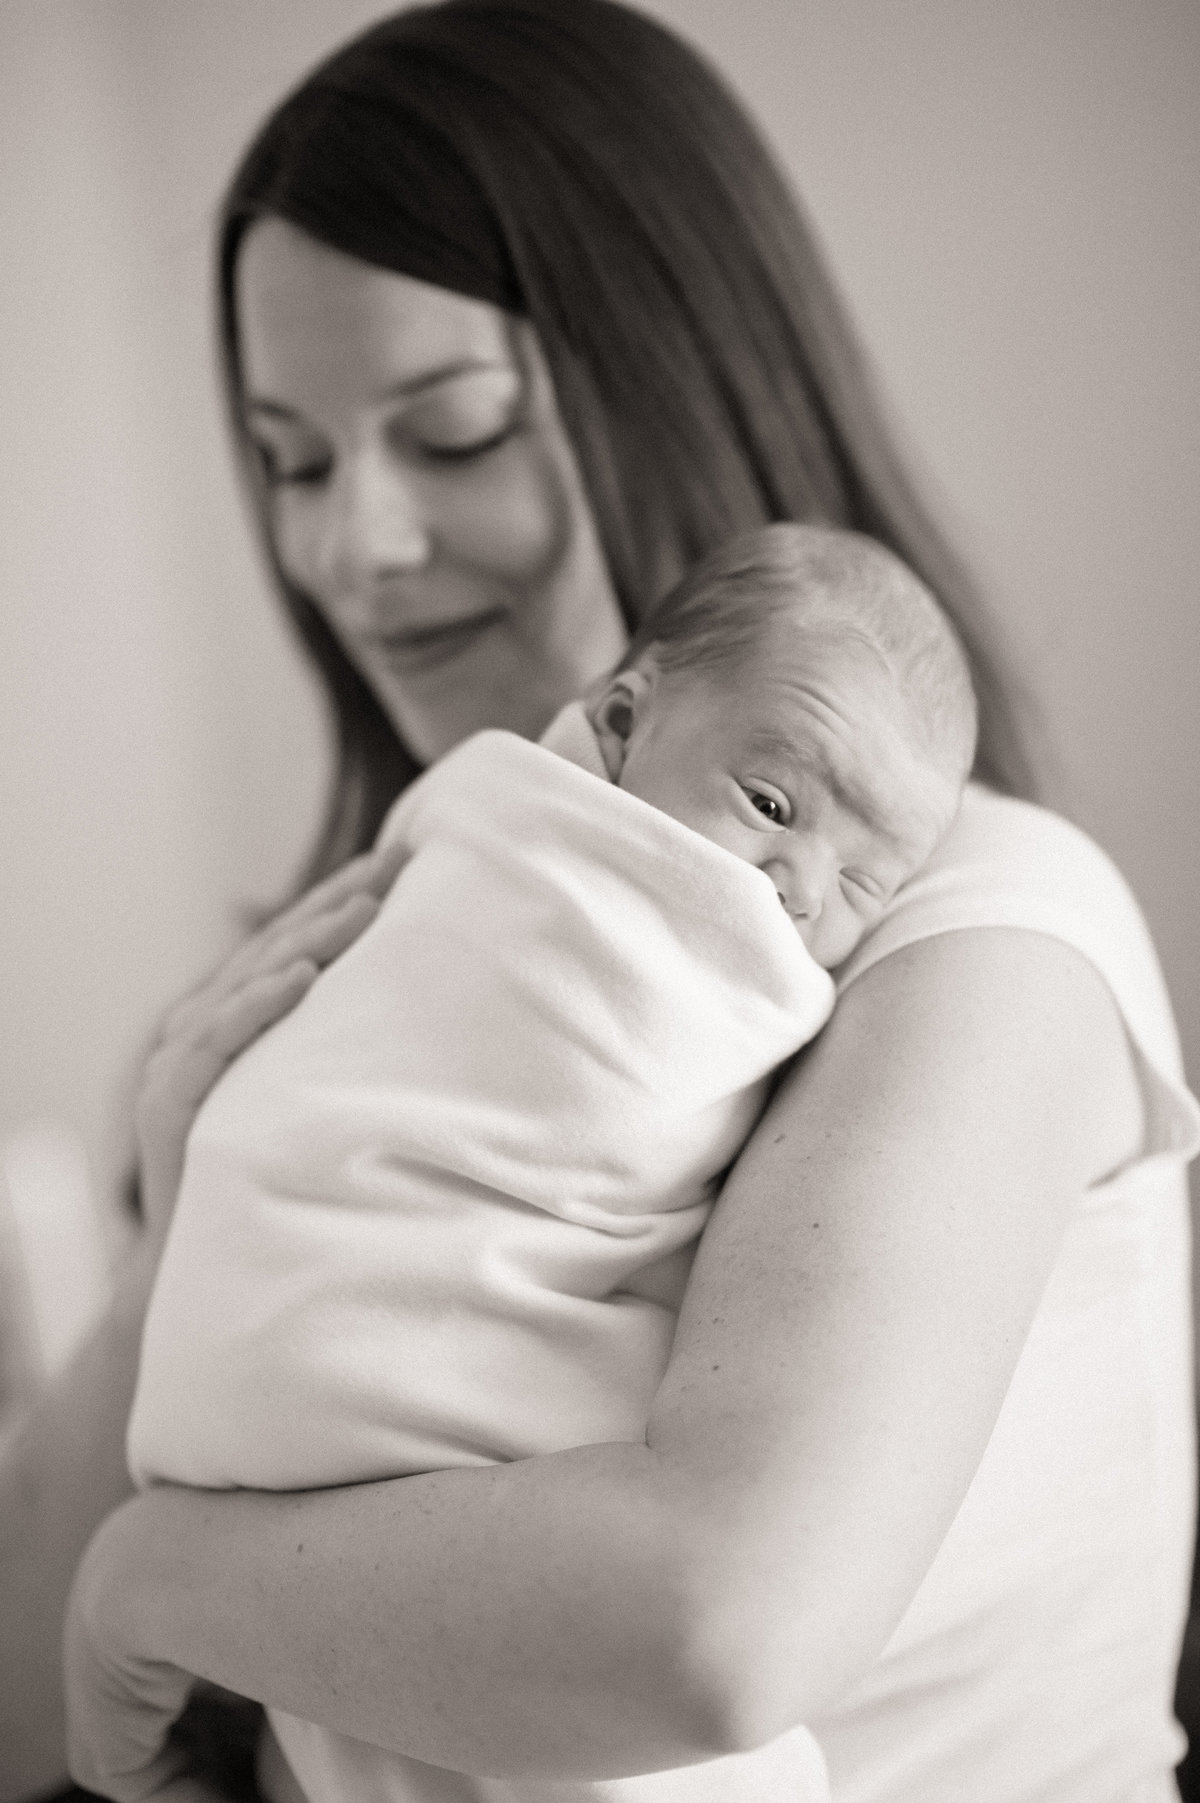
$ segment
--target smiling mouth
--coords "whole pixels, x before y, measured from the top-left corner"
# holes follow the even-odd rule
[[[370,642],[381,649],[393,664],[407,672],[428,670],[450,661],[482,635],[506,617],[506,609],[496,607],[450,621],[403,626],[391,631],[379,631],[369,635]]]

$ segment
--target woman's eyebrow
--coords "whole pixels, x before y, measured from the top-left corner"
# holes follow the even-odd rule
[[[457,359],[410,377],[404,378],[382,391],[380,399],[408,398],[432,387],[466,374],[496,372],[518,374],[514,364],[506,358],[480,356]]]
[[[519,373],[512,360],[496,357],[471,357],[456,359],[411,376],[403,378],[383,389],[377,398],[382,402],[394,399],[410,398],[432,387],[466,374],[493,372],[511,372],[514,376]],[[300,411],[270,398],[248,395],[245,400],[245,409],[274,418],[293,419],[301,417]]]
[[[270,399],[245,396],[243,406],[245,411],[285,420],[298,419],[300,416],[297,411]]]

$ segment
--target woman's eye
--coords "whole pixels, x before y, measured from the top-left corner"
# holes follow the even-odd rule
[[[424,456],[438,462],[466,462],[484,455],[505,443],[512,433],[512,426],[506,426],[491,435],[462,442],[441,442],[426,440],[419,441],[419,447]]]
[[[414,447],[424,456],[437,462],[462,462],[483,456],[502,445],[516,429],[521,400],[521,382],[517,371],[507,367],[469,372],[450,379],[406,405],[396,416],[393,429],[400,445]]]
[[[777,797],[762,791],[750,788],[746,792],[752,806],[766,818],[774,823],[783,824],[786,818],[786,804]]]
[[[329,474],[330,460],[323,455],[303,456],[288,456],[281,449],[256,440],[254,447],[265,481],[273,487],[295,484],[312,484],[323,480]]]

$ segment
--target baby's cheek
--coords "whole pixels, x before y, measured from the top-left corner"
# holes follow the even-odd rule
[[[844,962],[862,939],[867,929],[867,922],[845,901],[830,906],[819,921],[814,941],[810,948],[816,960],[829,970]]]

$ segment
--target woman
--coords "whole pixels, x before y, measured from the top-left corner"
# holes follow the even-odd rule
[[[661,1769],[756,1745],[804,1721],[818,1732],[837,1799],[1140,1801],[1172,1796],[1169,1700],[1191,1526],[1185,1227],[1178,1166],[1196,1131],[1151,950],[1112,868],[1069,827],[1023,802],[1031,781],[977,602],[916,501],[881,426],[847,330],[800,222],[746,123],[709,73],[657,26],[600,0],[459,0],[387,22],[325,65],[267,125],[232,185],[220,263],[233,412],[271,563],[333,703],[342,765],[313,877],[362,848],[410,771],[484,724],[531,733],[614,657],[631,622],[689,558],[739,527],[778,517],[819,517],[867,530],[899,550],[937,592],[969,644],[982,710],[980,781],[944,849],[847,969],[834,1021],[782,1087],[728,1182],[701,1248],[645,1445],[599,1446],[498,1467],[297,1496],[155,1492],[118,1508],[91,1543],[76,1585],[67,1659],[77,1776],[124,1799],[151,1795],[176,1769],[158,1748],[195,1675],[422,1763],[411,1796],[483,1796],[435,1767],[532,1784]],[[55,1781],[52,1645],[70,1571],[92,1528],[125,1494],[119,1444],[144,1293],[174,1194],[185,1124],[217,1072],[365,922],[390,873],[369,861],[334,879],[176,1011],[152,1067],[140,1114],[148,1235],[112,1319],[16,1450],[3,1522],[23,1553],[5,1596],[6,1616],[32,1624],[3,1693],[30,1742],[28,1789]]]

